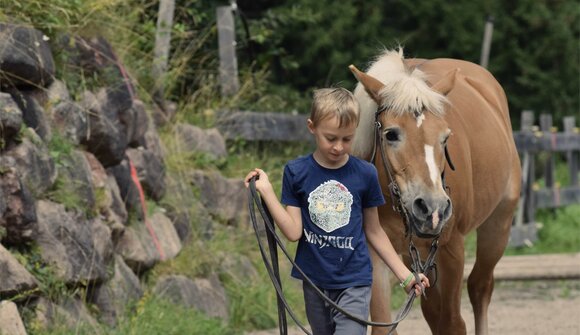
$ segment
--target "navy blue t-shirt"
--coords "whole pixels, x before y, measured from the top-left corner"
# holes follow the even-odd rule
[[[318,164],[311,154],[291,161],[285,166],[281,202],[286,205],[300,207],[302,212],[303,234],[299,241],[295,260],[298,265],[317,286],[328,289],[339,289],[355,286],[370,285],[372,281],[372,268],[363,228],[363,209],[382,205],[385,201],[379,183],[376,168],[368,162],[351,155],[345,165],[337,169],[328,169]],[[302,279],[300,273],[294,268],[291,273],[294,278]]]

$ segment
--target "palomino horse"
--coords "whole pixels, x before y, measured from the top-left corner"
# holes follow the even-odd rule
[[[460,306],[464,266],[464,238],[471,231],[477,229],[477,244],[476,261],[468,279],[468,291],[474,313],[476,334],[488,334],[487,313],[494,285],[493,270],[500,259],[508,242],[513,213],[520,195],[521,171],[519,159],[513,139],[505,93],[493,76],[482,67],[465,61],[449,59],[404,59],[402,50],[385,52],[371,65],[366,74],[351,66],[352,71],[359,81],[355,93],[361,105],[361,119],[353,145],[354,154],[368,160],[373,159],[388,204],[379,208],[380,222],[398,253],[405,254],[412,235],[439,237],[436,284],[426,292],[428,297],[421,301],[422,312],[433,334],[466,334],[466,325],[460,314]],[[385,265],[373,254],[374,279],[371,306],[372,321],[389,322],[391,318],[389,280]],[[394,179],[399,191],[400,206],[409,218],[409,228],[393,207],[393,196],[389,194],[390,179]],[[431,245],[431,239],[415,238],[413,242],[422,254],[426,255]],[[374,327],[372,335],[385,334],[387,329]],[[374,128],[375,121],[380,123],[380,128]]]

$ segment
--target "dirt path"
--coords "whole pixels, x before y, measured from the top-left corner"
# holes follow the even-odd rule
[[[489,334],[526,335],[544,334],[557,335],[580,335],[580,280],[545,280],[543,281],[501,281],[496,284],[489,313]],[[429,328],[423,319],[417,303],[407,318],[398,326],[399,334],[404,335],[419,335],[430,334]],[[467,334],[474,334],[474,324],[472,312],[467,294],[464,290],[462,302],[462,314],[467,326]],[[273,335],[278,334],[278,330],[271,330],[251,333],[247,335]],[[301,335],[300,330],[292,329],[288,335]]]

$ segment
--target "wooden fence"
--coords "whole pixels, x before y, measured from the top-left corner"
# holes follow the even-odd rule
[[[580,134],[575,124],[575,117],[571,116],[563,119],[563,131],[559,132],[552,122],[552,116],[548,114],[541,115],[539,127],[534,125],[534,113],[530,111],[523,111],[521,118],[521,130],[514,133],[514,139],[522,162],[522,191],[520,201],[512,229],[510,244],[514,246],[531,245],[537,238],[537,225],[535,215],[537,209],[546,208],[555,208],[572,204],[580,204],[580,187],[578,177],[579,172]],[[555,179],[556,156],[563,156],[568,166],[569,176],[569,185],[560,185]],[[543,179],[543,183],[539,183],[537,179]]]

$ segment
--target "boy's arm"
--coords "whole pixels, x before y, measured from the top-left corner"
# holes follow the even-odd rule
[[[246,187],[249,187],[250,178],[259,177],[256,181],[256,189],[259,192],[275,222],[287,239],[291,241],[297,241],[302,236],[302,223],[301,210],[299,207],[291,206],[284,207],[278,199],[268,178],[268,175],[262,170],[256,168],[249,173],[244,180]]]
[[[299,207],[289,206],[284,207],[278,199],[274,191],[269,192],[262,192],[261,195],[269,210],[275,222],[287,239],[293,242],[299,240],[302,235],[302,225],[301,210]]]
[[[369,243],[379,256],[387,265],[399,280],[402,282],[408,277],[411,272],[402,261],[393,247],[387,235],[380,225],[379,220],[377,207],[372,207],[364,209],[363,216],[363,221],[366,238]]]

